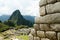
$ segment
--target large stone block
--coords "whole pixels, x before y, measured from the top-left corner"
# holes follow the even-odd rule
[[[60,13],[60,2],[58,2],[53,5],[53,9],[52,10],[57,13]]]
[[[34,37],[34,40],[40,40],[40,38],[38,37]]]
[[[35,29],[31,29],[31,34],[34,36],[36,36],[36,33]]]
[[[51,4],[56,2],[56,0],[47,0],[48,5],[50,3]]]
[[[36,17],[35,19],[35,23],[49,23],[47,24],[56,23],[60,23],[60,13],[54,13],[56,14],[52,14],[41,17]]]
[[[60,31],[57,35],[58,40],[60,40]]]
[[[45,35],[44,31],[37,31],[37,36],[41,38],[44,38],[45,36]]]
[[[50,5],[46,5],[46,10],[47,14],[49,14],[53,13],[53,4],[48,4]]]
[[[57,2],[55,1],[60,1],[60,0],[40,0],[39,5],[40,3],[40,7],[45,6],[48,4],[53,4]]]
[[[34,36],[33,38],[33,35],[29,34],[28,37],[29,35],[29,40],[33,40]]]
[[[46,9],[45,11],[46,7],[44,6],[40,8],[40,15],[43,16],[46,14]]]
[[[60,13],[60,2],[58,2],[54,4],[50,4],[46,6],[46,8],[47,14],[58,13]]]
[[[42,17],[36,17],[35,19],[35,23],[38,24],[40,24],[40,18]]]
[[[56,0],[59,2],[60,2],[60,0]]]
[[[47,31],[51,30],[50,25],[48,24],[40,24],[40,30]]]
[[[36,31],[41,29],[39,28],[40,24],[34,24],[34,28]]]
[[[56,33],[53,31],[47,31],[46,33],[46,37],[50,39],[51,40],[56,40]]]
[[[40,7],[43,6],[44,6],[48,3],[47,2],[46,0],[40,0],[39,5],[40,3]]]
[[[0,40],[4,40],[4,37],[0,36]]]
[[[50,27],[55,31],[60,31],[60,24],[51,24]]]
[[[41,40],[49,40],[51,39],[45,38],[41,38]]]

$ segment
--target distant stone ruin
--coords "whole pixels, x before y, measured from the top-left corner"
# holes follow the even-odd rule
[[[40,17],[36,17],[35,20],[34,29],[32,29],[30,35],[29,36],[29,40],[60,40],[60,0],[40,0],[40,6],[39,4],[40,10]]]

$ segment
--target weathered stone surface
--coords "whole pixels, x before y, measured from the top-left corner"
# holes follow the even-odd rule
[[[60,24],[51,24],[50,27],[55,31],[60,31]]]
[[[40,15],[43,16],[46,14],[46,10],[44,9],[47,7],[44,6],[40,8]]]
[[[0,40],[4,40],[4,38],[2,37],[0,37]]]
[[[60,2],[60,0],[56,0],[59,2]]]
[[[41,37],[39,38],[44,38],[45,36],[45,35],[44,31],[37,31],[37,36]]]
[[[35,19],[35,23],[38,24],[40,24],[40,18],[42,17],[36,17]]]
[[[55,12],[53,13],[60,13],[60,2],[58,2],[53,5],[53,9],[51,9]]]
[[[58,40],[60,40],[60,31],[57,35]]]
[[[39,28],[40,24],[34,24],[34,28],[36,31],[41,29]]]
[[[46,8],[47,14],[56,13],[60,13],[60,2],[58,2],[54,4],[50,4],[46,6]]]
[[[40,38],[38,37],[34,37],[34,40],[40,40]]]
[[[29,40],[33,40],[33,36],[31,34],[27,35],[29,36]]]
[[[48,24],[53,23],[60,23],[60,13],[54,13],[56,14],[45,15],[47,16],[39,17],[35,18],[35,23],[50,23]]]
[[[46,10],[47,14],[53,13],[53,4],[50,4],[46,6]]]
[[[55,1],[57,0],[45,0],[40,0],[40,4],[39,2],[41,8],[41,6],[46,6],[48,4],[52,4],[57,2]],[[60,0],[59,0],[56,1],[59,1],[60,1]]]
[[[48,24],[40,24],[40,30],[46,31],[51,30],[50,25]]]
[[[47,1],[45,0],[40,0],[39,5],[40,3],[40,7],[46,5],[47,3]]]
[[[47,0],[47,3],[51,3],[51,4],[56,2],[56,0]]]
[[[50,39],[51,40],[56,40],[56,33],[53,31],[47,31],[46,33],[46,37]]]
[[[31,29],[31,28],[26,29],[28,28],[24,28],[22,29],[18,29],[15,33],[12,29],[11,32],[12,30],[15,34],[16,35],[24,34],[28,35],[30,33]]]
[[[31,29],[31,34],[34,36],[36,36],[36,33],[35,29]]]
[[[45,38],[41,38],[41,40],[49,40],[51,39]]]

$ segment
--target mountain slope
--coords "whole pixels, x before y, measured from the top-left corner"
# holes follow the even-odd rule
[[[22,13],[18,10],[14,11],[13,13],[8,20],[10,20],[14,22],[15,24],[20,25],[25,25],[32,26],[33,24],[33,23],[25,19],[24,18],[21,14]]]

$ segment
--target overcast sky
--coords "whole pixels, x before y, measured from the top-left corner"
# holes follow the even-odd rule
[[[39,0],[0,0],[0,15],[11,15],[13,11],[16,11],[14,10],[19,9],[22,15],[26,15],[37,16],[39,15]]]

